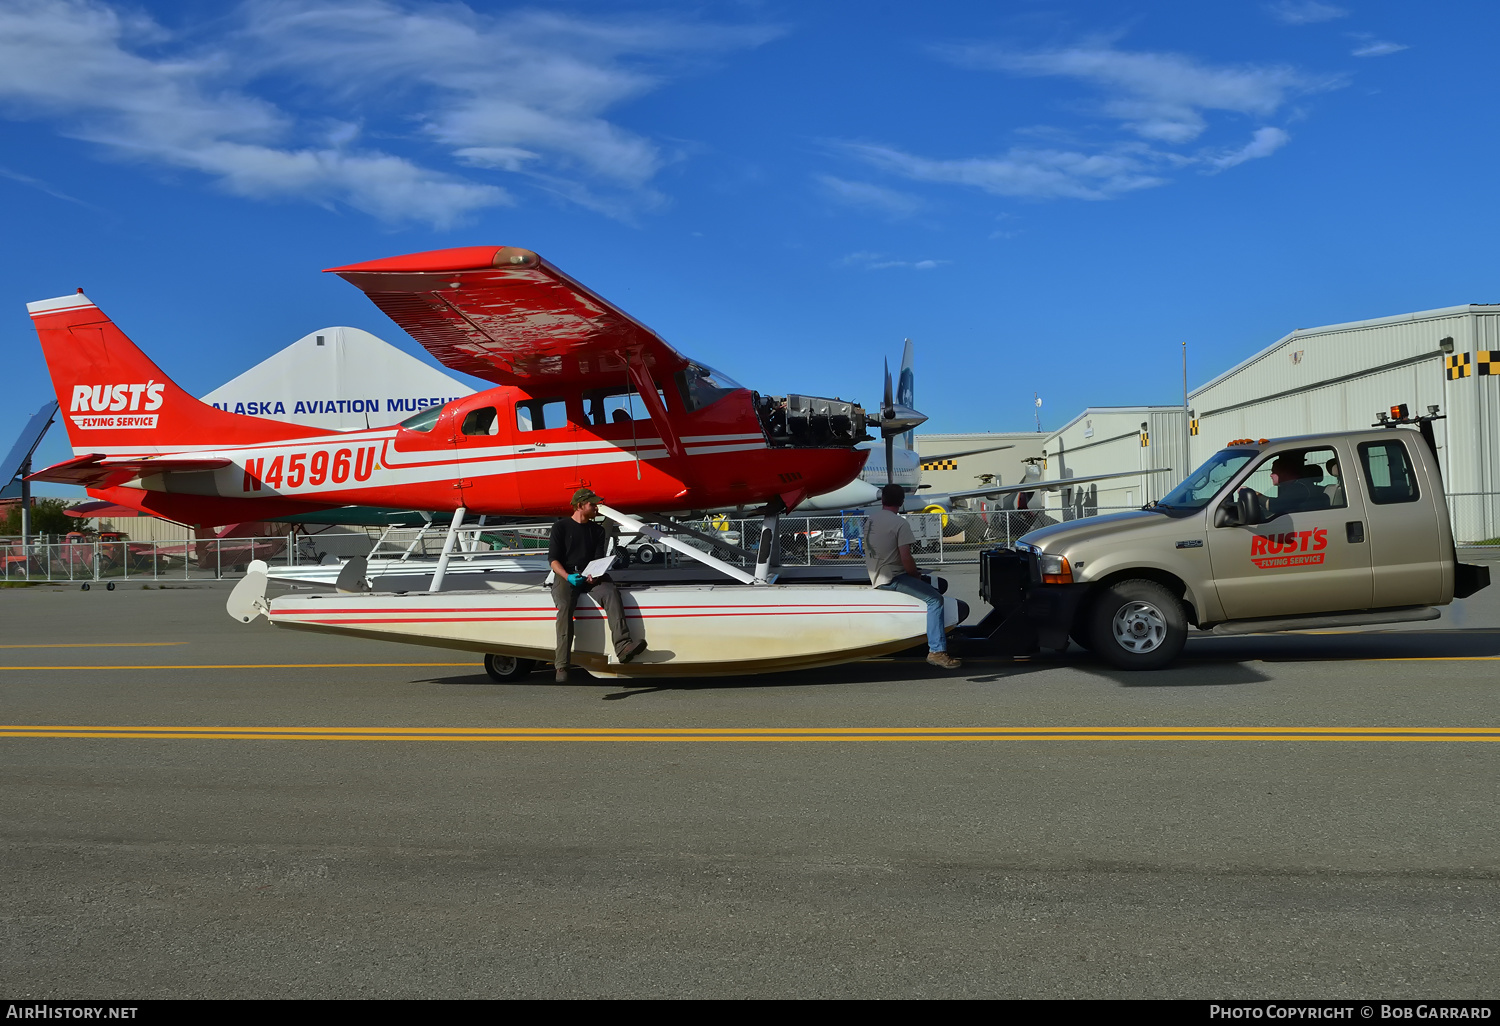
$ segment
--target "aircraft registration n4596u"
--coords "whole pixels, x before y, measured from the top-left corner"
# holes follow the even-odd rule
[[[440,362],[499,386],[419,413],[390,428],[337,432],[238,415],[206,405],[176,385],[82,293],[30,304],[75,457],[32,475],[34,479],[82,484],[96,497],[184,523],[208,526],[352,505],[548,516],[566,512],[574,489],[589,486],[620,510],[651,512],[767,504],[774,509],[792,509],[807,496],[839,488],[855,479],[868,453],[855,445],[867,437],[865,410],[852,402],[795,395],[762,396],[678,352],[659,336],[527,249],[487,246],[425,252],[330,269],[359,288]]]

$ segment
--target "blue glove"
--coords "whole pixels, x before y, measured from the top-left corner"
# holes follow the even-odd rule
[[[575,587],[581,586],[585,581],[584,575],[577,573],[571,573],[567,575],[567,580],[569,584]]]

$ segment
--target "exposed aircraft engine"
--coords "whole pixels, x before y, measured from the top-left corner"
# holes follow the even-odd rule
[[[866,412],[857,404],[840,400],[792,394],[784,397],[757,395],[754,400],[757,413],[769,443],[773,446],[812,447],[848,447],[872,437],[866,432]]]

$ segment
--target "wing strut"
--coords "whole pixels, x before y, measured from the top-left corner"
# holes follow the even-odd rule
[[[627,370],[660,433],[663,443],[673,457],[681,459],[684,455],[682,444],[671,422],[640,350],[632,350],[627,357]]]

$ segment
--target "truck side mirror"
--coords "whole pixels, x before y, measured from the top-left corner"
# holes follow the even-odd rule
[[[1243,520],[1238,502],[1231,500],[1226,500],[1216,509],[1213,522],[1215,527],[1242,526]]]

